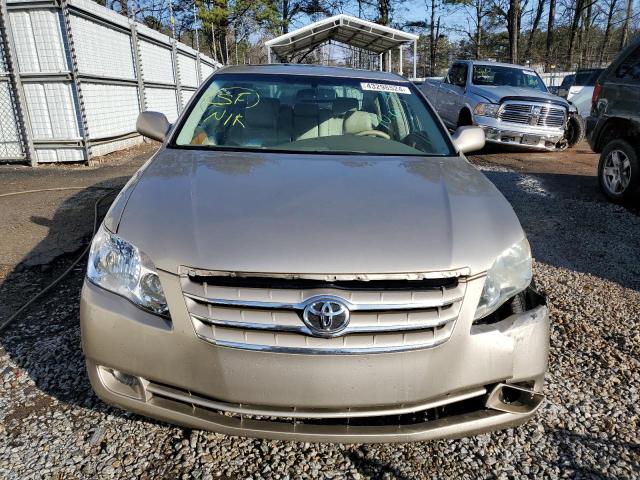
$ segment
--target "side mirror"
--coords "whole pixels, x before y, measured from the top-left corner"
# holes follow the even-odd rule
[[[455,132],[452,137],[454,143],[460,153],[466,153],[481,150],[485,145],[485,135],[484,131],[481,127],[473,126],[464,126],[458,128]]]
[[[171,126],[167,118],[163,113],[151,111],[145,111],[140,113],[137,119],[136,126],[137,131],[144,136],[161,142],[164,141],[165,137]]]

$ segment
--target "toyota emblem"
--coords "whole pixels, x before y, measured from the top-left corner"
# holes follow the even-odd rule
[[[306,305],[303,312],[303,319],[306,324],[314,335],[325,337],[329,337],[334,336],[346,328],[348,324],[350,316],[350,312],[348,306],[340,299],[336,297],[323,297],[311,299]]]

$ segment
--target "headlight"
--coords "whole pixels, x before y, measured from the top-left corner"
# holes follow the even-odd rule
[[[88,279],[96,285],[126,298],[138,306],[155,314],[168,315],[168,308],[163,290],[155,268],[149,257],[137,248],[120,237],[110,232],[101,226],[92,242],[89,256],[87,274]]]
[[[497,117],[500,109],[500,105],[496,104],[486,103],[479,103],[474,110],[474,114],[476,115],[493,117]]]
[[[500,254],[488,272],[475,316],[475,320],[482,318],[494,312],[507,300],[528,287],[532,279],[532,260],[530,247],[527,238],[523,239]]]

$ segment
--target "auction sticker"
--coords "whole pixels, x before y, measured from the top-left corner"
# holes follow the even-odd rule
[[[405,94],[412,94],[409,88],[405,86],[385,84],[362,82],[361,85],[362,90],[369,91],[374,91],[394,93]]]

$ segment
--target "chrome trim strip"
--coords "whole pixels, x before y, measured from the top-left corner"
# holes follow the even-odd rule
[[[297,333],[315,337],[317,337],[317,333],[313,332],[307,327],[303,325],[299,325],[301,326],[247,322],[242,322],[214,319],[200,315],[189,313],[192,318],[207,324],[228,328],[234,328],[256,330]],[[417,331],[441,327],[455,320],[455,316],[453,318],[432,320],[424,323],[366,326],[368,327],[356,326],[348,326],[344,329],[338,332],[337,336],[342,336],[350,334],[367,333],[381,333],[411,331]]]
[[[431,309],[450,305],[462,301],[464,296],[458,296],[448,299],[442,298],[441,300],[427,301],[420,301],[408,303],[384,304],[354,304],[341,297],[326,295],[314,296],[309,298],[303,302],[297,303],[268,302],[260,301],[221,299],[205,297],[185,292],[183,292],[184,296],[198,302],[223,307],[241,307],[251,309],[280,310],[293,310],[297,311],[302,310],[309,304],[315,302],[325,300],[337,300],[347,305],[350,311],[387,311]]]
[[[218,346],[239,349],[271,353],[315,355],[360,355],[405,352],[419,350],[436,347],[448,341],[450,337],[449,336],[429,342],[416,345],[404,345],[388,347],[352,348],[323,348],[311,347],[307,348],[293,347],[287,347],[231,342],[211,339],[196,332],[197,337],[206,342]]]
[[[421,411],[481,396],[486,394],[486,388],[481,387],[455,395],[450,395],[441,399],[410,405],[401,404],[397,407],[389,408],[369,409],[362,407],[343,410],[323,409],[299,409],[295,407],[283,408],[236,404],[213,400],[186,392],[170,387],[149,383],[146,387],[147,391],[157,395],[170,398],[187,403],[201,406],[207,408],[242,415],[256,415],[273,417],[318,419],[327,418],[357,418],[407,414]]]
[[[245,278],[243,277],[251,277],[287,279],[293,280],[296,279],[304,279],[326,281],[330,282],[337,281],[346,281],[359,280],[364,282],[375,280],[409,280],[442,279],[461,277],[460,281],[471,274],[471,269],[468,267],[445,271],[378,274],[359,273],[347,274],[296,273],[285,273],[243,272],[227,271],[205,270],[193,268],[185,266],[179,266],[178,271],[179,276],[216,277],[220,276]]]

